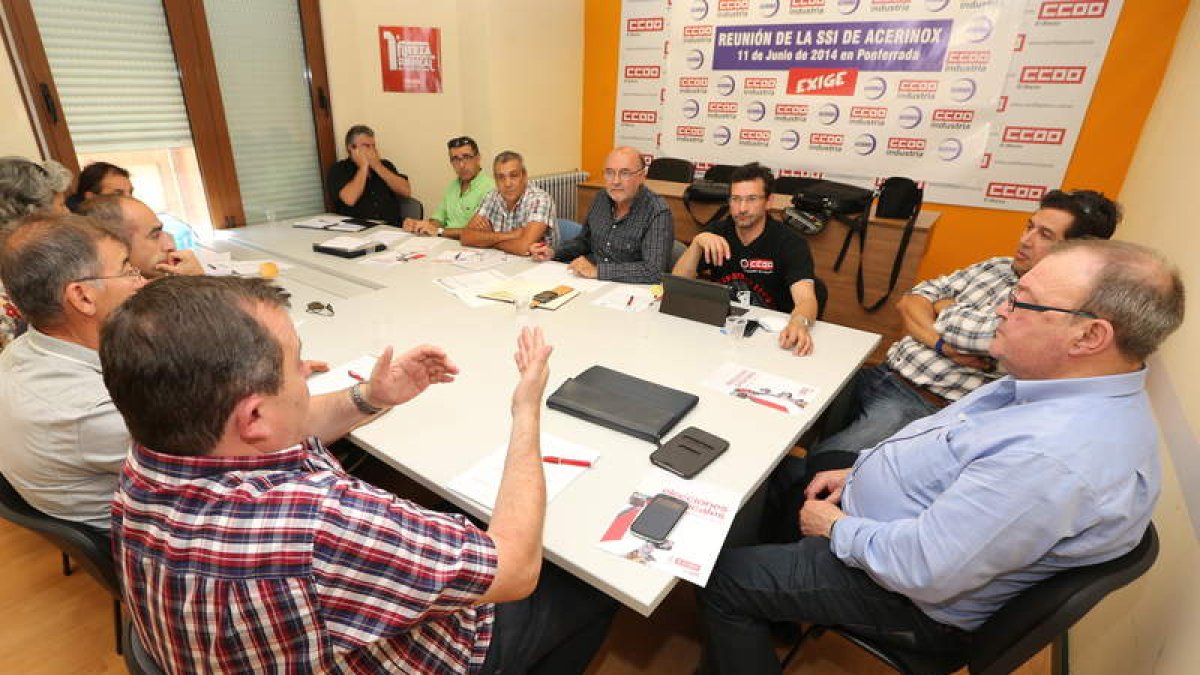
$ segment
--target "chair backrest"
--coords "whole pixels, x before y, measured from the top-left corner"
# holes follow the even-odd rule
[[[695,167],[692,162],[684,159],[665,157],[658,157],[651,162],[646,175],[647,179],[660,180],[690,184],[694,180]]]
[[[422,202],[414,198],[400,198],[400,225],[407,218],[411,218],[419,220],[424,218],[424,210]]]
[[[116,597],[120,597],[120,587],[114,568],[109,538],[99,531],[85,524],[65,520],[49,516],[35,509],[24,500],[6,478],[0,475],[0,516],[16,524],[39,534],[77,561],[92,576]]]
[[[124,629],[123,636],[123,650],[124,661],[130,675],[163,675],[163,671],[146,649],[135,628],[132,624],[127,624]]]
[[[582,231],[582,226],[581,224],[566,218],[558,218],[556,222],[559,232],[559,239],[563,242],[574,239],[580,235]]]
[[[1137,579],[1152,566],[1157,556],[1159,546],[1155,528],[1151,522],[1138,546],[1123,556],[1103,563],[1064,571],[1033,586],[1012,599],[993,615],[973,636],[968,667],[972,675],[998,675],[1010,673],[1067,630],[1109,593]]]

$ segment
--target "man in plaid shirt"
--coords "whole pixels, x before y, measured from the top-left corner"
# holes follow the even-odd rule
[[[135,630],[156,662],[170,673],[247,672],[379,673],[524,672],[534,667],[556,673],[581,673],[604,638],[614,607],[612,601],[553,567],[543,565],[541,543],[546,496],[539,451],[539,417],[551,349],[536,329],[520,334],[516,359],[520,377],[512,398],[513,425],[505,471],[490,526],[482,531],[461,516],[431,512],[347,475],[320,442],[341,435],[390,406],[404,403],[434,384],[451,382],[458,370],[440,349],[423,345],[396,357],[385,348],[366,383],[310,400],[305,380],[309,372],[281,290],[260,279],[172,277],[157,281],[142,302],[125,305],[105,327],[100,348],[105,381],[136,443],[121,476],[113,507],[114,556]]]
[[[806,458],[786,457],[771,479],[768,507],[767,527],[779,528],[768,538],[791,541],[798,535],[795,515],[803,499],[803,485],[819,471],[849,467],[861,451],[871,448],[916,420],[933,413],[1003,375],[987,353],[999,320],[994,308],[1012,292],[1020,276],[1034,267],[1058,241],[1081,238],[1110,239],[1121,216],[1119,205],[1098,192],[1084,189],[1070,192],[1055,190],[1048,192],[1028,220],[1014,257],[995,257],[938,278],[919,283],[897,303],[907,335],[892,345],[883,364],[860,370],[846,391],[851,420],[848,426],[815,444]]]
[[[658,283],[670,264],[674,235],[672,215],[665,201],[645,187],[645,166],[639,151],[630,147],[618,147],[609,153],[604,168],[605,193],[594,198],[580,235],[555,248],[544,244],[535,244],[531,251],[533,258],[540,261],[550,259],[569,263],[570,268],[581,277],[630,283]]]
[[[559,246],[556,207],[550,194],[537,186],[529,185],[527,171],[521,155],[512,151],[504,151],[497,155],[492,166],[496,188],[485,196],[478,210],[468,223],[459,240],[465,246],[496,248],[515,255],[530,256],[531,248],[539,242],[554,247]]]

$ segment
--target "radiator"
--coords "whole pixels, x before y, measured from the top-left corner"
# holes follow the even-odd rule
[[[588,178],[590,173],[579,170],[572,170],[531,177],[529,182],[549,192],[555,202],[558,217],[572,220],[576,220],[577,198],[577,185]]]

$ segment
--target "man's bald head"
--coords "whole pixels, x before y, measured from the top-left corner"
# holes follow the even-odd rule
[[[613,149],[606,158],[604,172],[604,176],[606,191],[610,198],[617,204],[629,204],[638,193],[645,181],[645,165],[639,151],[631,147],[622,146]]]

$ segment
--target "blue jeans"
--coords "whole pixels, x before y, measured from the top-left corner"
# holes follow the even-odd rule
[[[776,674],[782,670],[774,651],[770,628],[771,622],[787,621],[841,626],[899,648],[931,655],[937,661],[944,661],[947,672],[962,664],[970,633],[930,619],[906,597],[878,586],[864,571],[846,566],[832,554],[829,541],[822,537],[810,537],[791,544],[753,546],[728,550],[722,554],[706,587],[699,592],[699,600],[708,635],[703,673]]]
[[[852,382],[854,394],[853,410],[856,415],[847,427],[817,443],[811,450],[812,454],[835,450],[857,454],[885,440],[913,421],[938,412],[939,408],[923,398],[902,381],[898,375],[884,363],[874,367],[860,369]]]
[[[543,563],[538,585],[533,593],[523,600],[497,604],[493,638],[481,673],[487,675],[538,673],[549,675],[582,673],[603,643],[617,606],[615,601],[550,563]]]

